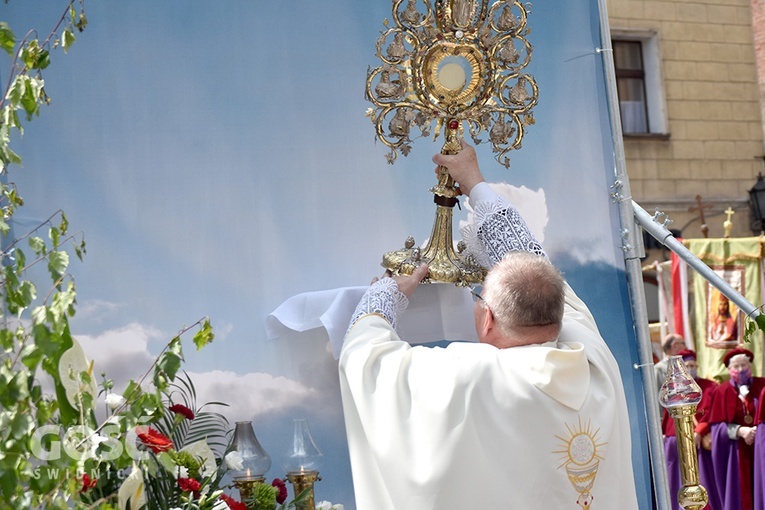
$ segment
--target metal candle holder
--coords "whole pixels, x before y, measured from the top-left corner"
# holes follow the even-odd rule
[[[677,499],[680,506],[687,510],[701,510],[707,505],[708,499],[707,491],[699,482],[698,460],[694,440],[694,426],[693,421],[697,408],[696,404],[687,404],[667,409],[675,424],[679,462],[683,486],[677,495]]]
[[[675,424],[678,454],[680,465],[681,477],[683,486],[676,497],[680,506],[687,510],[702,510],[708,502],[708,495],[706,489],[700,484],[698,462],[694,440],[694,428],[693,419],[702,395],[702,390],[689,373],[681,356],[669,356],[668,361],[668,373],[660,391],[660,404],[665,407]]]
[[[234,486],[239,491],[241,500],[246,503],[248,501],[255,495],[257,485],[265,482],[265,478],[262,476],[244,476],[246,477],[235,478],[233,482]]]
[[[287,473],[287,480],[293,485],[293,490],[295,497],[301,494],[306,490],[310,490],[308,496],[295,506],[297,510],[315,510],[315,504],[314,483],[321,480],[318,471],[308,470],[310,471],[297,471]]]

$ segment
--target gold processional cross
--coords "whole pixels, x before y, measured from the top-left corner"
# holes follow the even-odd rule
[[[443,154],[456,154],[461,150],[460,139],[466,124],[474,144],[482,144],[481,133],[487,133],[497,161],[506,167],[510,164],[508,151],[520,148],[526,126],[534,123],[532,108],[537,104],[538,88],[532,76],[523,72],[530,62],[533,48],[526,39],[530,31],[526,21],[531,6],[517,1],[498,0],[489,5],[489,0],[392,0],[392,24],[386,19],[377,43],[376,54],[382,64],[367,71],[366,97],[374,106],[366,111],[375,126],[378,139],[391,149],[385,158],[392,165],[400,152],[405,156],[411,151],[412,130],[416,129],[422,137],[444,135]],[[394,274],[411,274],[421,262],[429,265],[427,282],[447,282],[465,286],[482,282],[487,271],[468,255],[463,255],[464,245],[459,243],[455,252],[452,237],[452,214],[461,191],[443,166],[439,171],[437,185],[431,188],[437,208],[431,236],[424,248],[416,247],[413,237],[406,238],[403,249],[384,254],[382,265]]]
[[[723,222],[724,234],[724,238],[729,239],[730,235],[733,225],[731,217],[736,213],[730,206],[724,212],[728,218]]]

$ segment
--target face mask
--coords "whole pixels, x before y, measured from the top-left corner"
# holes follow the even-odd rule
[[[689,372],[691,376],[693,379],[697,379],[697,369],[689,369]]]
[[[739,385],[749,384],[751,377],[751,373],[750,369],[739,370],[730,370],[731,379],[735,384]]]

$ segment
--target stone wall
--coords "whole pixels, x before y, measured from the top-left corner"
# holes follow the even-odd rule
[[[751,236],[747,191],[755,184],[758,173],[763,171],[763,128],[755,46],[765,46],[765,31],[759,30],[753,36],[753,20],[765,18],[765,0],[710,0],[706,1],[658,0],[606,0],[611,31],[654,31],[658,34],[661,74],[663,78],[668,131],[664,136],[625,136],[624,143],[627,167],[633,198],[651,213],[656,208],[668,214],[674,221],[670,228],[681,229],[683,237],[702,237],[698,213],[688,211],[695,205],[697,194],[711,207],[704,211],[710,237],[722,237],[724,212],[730,206],[734,211],[732,237]]]

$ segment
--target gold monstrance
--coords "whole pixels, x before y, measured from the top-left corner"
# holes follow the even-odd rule
[[[433,6],[429,0],[393,0],[392,11],[393,23],[384,20],[385,29],[378,40],[376,54],[383,64],[367,71],[366,98],[375,105],[366,112],[376,126],[377,136],[390,150],[386,157],[389,163],[394,163],[399,151],[405,156],[412,150],[410,132],[416,127],[423,137],[429,136],[435,123],[434,140],[444,131],[443,154],[456,154],[461,148],[459,140],[466,122],[474,144],[482,143],[479,134],[487,132],[497,161],[506,167],[510,165],[508,151],[520,148],[525,126],[534,123],[532,109],[537,103],[538,89],[533,77],[522,72],[531,60],[532,47],[526,39],[530,31],[527,21],[530,5],[516,1],[498,0],[489,5],[489,0],[436,0]],[[412,236],[406,240],[404,250],[385,253],[382,265],[394,274],[411,274],[420,263],[427,263],[430,269],[425,281],[446,282],[464,286],[482,282],[487,270],[462,253],[464,248],[461,242],[455,253],[452,237],[452,216],[460,191],[443,166],[439,171],[437,185],[431,189],[437,209],[433,230],[425,248],[416,247]]]

